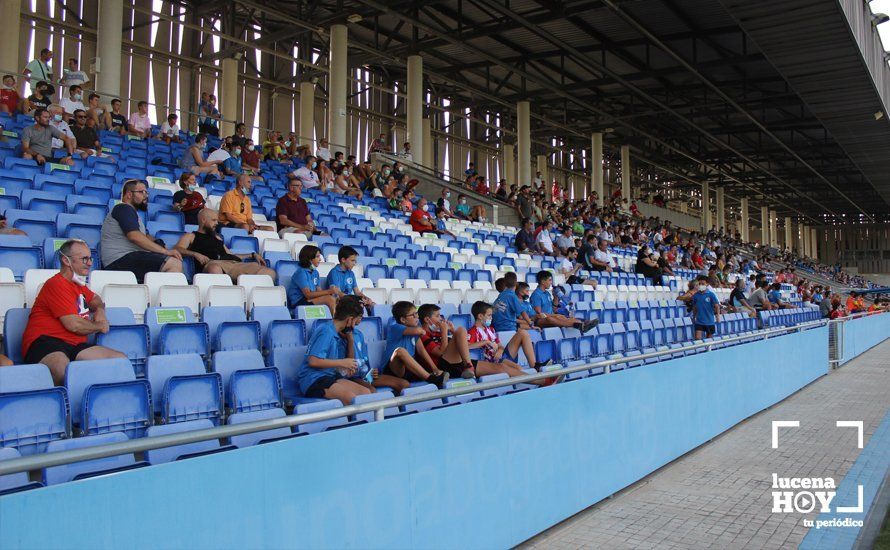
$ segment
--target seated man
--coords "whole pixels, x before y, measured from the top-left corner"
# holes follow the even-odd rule
[[[70,124],[73,120],[73,115],[76,110],[81,110],[86,111],[86,108],[82,101],[83,96],[81,86],[77,85],[69,85],[68,97],[61,97],[60,104],[64,111],[64,117]]]
[[[537,245],[534,233],[534,224],[531,219],[527,218],[522,220],[522,227],[515,236],[515,245],[518,253],[539,253],[538,245]]]
[[[336,305],[337,312],[331,323],[321,323],[312,330],[305,358],[297,373],[297,383],[304,396],[311,398],[339,400],[344,406],[351,405],[356,396],[369,394],[377,391],[366,380],[356,376],[364,361],[355,354],[361,334],[357,328],[362,319],[363,311],[360,301],[354,296],[343,296]]]
[[[570,225],[566,225],[561,228],[561,232],[554,243],[559,253],[564,256],[568,254],[569,248],[574,248],[574,238],[572,228]]]
[[[121,201],[108,214],[103,222],[101,234],[101,257],[104,270],[133,271],[139,283],[143,282],[145,274],[152,272],[182,272],[182,256],[177,250],[169,250],[160,242],[155,240],[146,234],[144,225],[136,210],[147,211],[148,197],[147,186],[143,181],[132,179],[124,182],[122,190]]]
[[[167,115],[167,120],[162,124],[156,137],[168,144],[172,142],[181,143],[182,141],[179,135],[180,129],[177,123],[178,117],[174,112]]]
[[[553,277],[550,271],[544,270],[537,273],[536,278],[538,285],[535,291],[531,294],[530,301],[535,313],[534,321],[535,325],[542,328],[555,327],[574,327],[579,329],[583,334],[598,325],[598,319],[584,321],[563,315],[554,312],[554,306],[559,304],[557,299],[556,303],[550,291],[553,283]]]
[[[98,130],[110,130],[114,127],[108,106],[100,103],[100,96],[94,92],[88,95],[87,114],[88,119],[92,120],[94,127]]]
[[[148,112],[148,103],[145,101],[139,101],[137,105],[137,111],[132,113],[128,121],[128,130],[130,134],[147,140],[151,135],[151,123]]]
[[[248,194],[251,190],[252,182],[250,175],[242,174],[236,180],[235,187],[223,195],[219,205],[219,221],[225,227],[231,227],[244,229],[251,233],[258,229],[262,230],[273,231],[273,227],[258,226],[253,219],[251,202]]]
[[[120,112],[121,104],[121,100],[116,98],[111,101],[111,113],[109,113],[111,121],[111,130],[115,131],[122,135],[126,135],[129,130],[129,123],[127,118],[124,114]]]
[[[551,232],[554,226],[553,222],[548,220],[544,222],[538,231],[535,241],[538,251],[546,255],[553,256],[557,255],[554,246],[551,235]]]
[[[426,199],[422,198],[417,201],[414,209],[409,218],[409,222],[413,230],[422,233],[428,233],[441,234],[442,232],[437,229],[433,220],[428,211],[428,205]]]
[[[582,284],[591,286],[595,289],[597,286],[597,280],[593,279],[589,279],[579,276],[578,273],[583,266],[577,262],[578,252],[574,246],[570,246],[565,250],[565,255],[560,261],[559,270],[565,276],[566,284]]]
[[[295,177],[291,177],[288,183],[288,192],[278,200],[275,213],[280,235],[282,239],[286,233],[301,233],[311,238],[312,235],[322,235],[323,233],[316,228],[305,199],[301,197],[303,186],[301,180]]]
[[[375,304],[375,302],[361,292],[357,285],[357,280],[352,270],[356,265],[358,256],[358,252],[350,246],[342,246],[338,252],[338,258],[339,264],[328,273],[327,280],[327,285],[329,289],[335,289],[346,295],[353,295],[357,296],[361,299],[362,303],[370,312]]]
[[[451,192],[447,188],[443,188],[441,192],[441,196],[437,202],[437,212],[443,211],[447,217],[454,217],[454,214],[451,209],[451,204],[450,200]]]
[[[102,146],[99,140],[98,134],[94,126],[87,125],[87,115],[85,111],[79,109],[74,112],[74,125],[71,130],[75,137],[77,148],[80,152],[82,158],[86,158],[90,156],[107,156],[102,154]]]
[[[756,311],[754,307],[750,305],[744,293],[745,287],[745,280],[743,277],[739,277],[735,282],[728,302],[730,307],[733,312],[748,312],[752,317],[756,317]]]
[[[52,145],[52,138],[61,140],[64,144],[68,155],[57,162],[73,166],[72,156],[75,149],[75,140],[67,136],[56,128],[50,125],[50,113],[42,108],[37,108],[34,113],[35,124],[27,126],[21,131],[22,158],[36,161],[38,165],[43,165],[47,162],[53,162]]]
[[[88,360],[118,358],[127,358],[124,354],[108,348],[88,343],[88,336],[100,333],[108,333],[109,327],[102,299],[86,286],[92,260],[91,251],[84,241],[72,239],[65,242],[58,250],[61,266],[59,272],[44,283],[32,307],[26,328],[22,337],[22,349],[25,364],[42,363],[48,366],[56,385],[63,385],[67,364],[73,360]]]
[[[320,180],[316,171],[317,165],[315,157],[310,155],[306,159],[306,165],[298,168],[289,174],[289,178],[298,178],[302,183],[304,188],[309,189],[315,188],[320,186]]]
[[[194,258],[197,268],[203,273],[216,274],[224,273],[230,276],[233,283],[237,283],[238,277],[243,274],[260,275],[269,275],[275,281],[278,274],[272,269],[266,266],[266,262],[260,254],[255,252],[250,254],[234,254],[226,247],[222,238],[216,231],[218,223],[218,214],[214,209],[204,208],[198,212],[198,230],[191,233],[184,234],[174,248],[183,256],[189,256]]]
[[[751,294],[749,298],[749,302],[757,311],[761,310],[768,311],[778,308],[772,304],[768,298],[767,289],[769,285],[765,278],[760,278],[755,281],[755,289]]]

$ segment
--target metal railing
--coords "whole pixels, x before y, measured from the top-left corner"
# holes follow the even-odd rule
[[[30,471],[77,462],[145,451],[247,434],[280,428],[292,428],[299,425],[365,413],[374,413],[376,422],[386,418],[386,409],[438,399],[454,397],[528,383],[556,376],[562,376],[602,367],[604,376],[612,373],[611,366],[670,356],[686,351],[702,349],[709,351],[718,346],[755,339],[760,340],[802,331],[824,325],[825,320],[799,324],[795,326],[761,330],[754,334],[739,335],[723,339],[690,344],[676,349],[664,350],[549,370],[495,381],[478,383],[409,396],[396,397],[359,405],[352,405],[330,410],[234,425],[228,425],[161,436],[146,437],[117,443],[23,457],[0,462],[0,475]]]
[[[844,347],[844,335],[846,328],[846,323],[849,321],[886,312],[861,312],[828,321],[829,331],[829,364],[833,370],[840,367],[844,359],[845,348]]]

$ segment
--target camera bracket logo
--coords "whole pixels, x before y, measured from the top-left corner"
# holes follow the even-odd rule
[[[772,485],[773,513],[798,513],[807,514],[816,510],[820,513],[832,513],[831,504],[836,495],[837,485],[832,477],[818,478],[781,477],[776,473],[772,473]],[[779,434],[780,428],[800,428],[800,421],[787,421],[779,420],[772,422],[772,449],[779,449]],[[836,506],[833,511],[838,514],[849,513],[863,513],[863,485],[857,485],[858,499],[857,506]],[[863,449],[863,421],[837,421],[835,426],[845,428],[856,428],[858,435],[858,448]],[[804,520],[809,527],[813,525],[812,520]]]

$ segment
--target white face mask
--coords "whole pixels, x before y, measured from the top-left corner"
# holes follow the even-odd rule
[[[422,207],[422,211],[427,212],[428,210],[428,205],[426,204],[425,203]]]
[[[87,276],[76,274],[78,273],[72,273],[72,280],[76,283],[81,286],[86,286],[87,284]]]
[[[704,292],[707,290],[708,286],[706,285],[698,285],[698,287],[697,287],[699,292]]]
[[[445,198],[450,198],[451,194],[450,192],[446,192],[445,194]]]

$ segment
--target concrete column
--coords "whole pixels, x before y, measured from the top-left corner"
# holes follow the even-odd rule
[[[807,226],[801,224],[798,228],[799,233],[800,245],[800,252],[799,250],[801,256],[808,256],[810,249],[810,239],[809,230]]]
[[[234,133],[234,123],[230,121],[237,119],[238,95],[238,61],[233,58],[222,59],[221,65],[222,71],[222,78],[219,102],[221,109],[222,118],[225,119],[220,126],[220,136],[227,136]]]
[[[602,205],[604,191],[603,152],[603,134],[598,132],[591,135],[591,153],[590,160],[592,191],[596,192]]]
[[[433,142],[431,128],[431,120],[428,118],[423,118],[422,122],[423,134],[423,160],[422,165],[429,167],[434,168]]]
[[[330,47],[328,89],[328,137],[332,154],[338,151],[346,153],[347,135],[347,93],[349,89],[347,78],[347,26],[340,24],[331,25],[330,36]]]
[[[819,256],[819,246],[818,233],[816,228],[810,228],[809,231],[810,231],[811,253],[810,255],[813,260],[818,260]]]
[[[723,187],[718,187],[716,191],[716,213],[716,223],[718,230],[722,228],[726,229],[725,208],[725,192]]]
[[[314,84],[310,81],[305,81],[300,83],[299,107],[299,141],[301,145],[308,145],[313,155],[315,151],[314,138],[314,95],[315,89]]]
[[[784,224],[785,222],[784,234],[785,232],[785,240],[784,245],[787,250],[791,251],[794,247],[793,230],[791,217],[785,217]]]
[[[542,179],[544,182],[545,195],[548,200],[552,200],[552,184],[547,165],[547,155],[536,155],[536,171],[540,171]]]
[[[622,145],[620,149],[621,161],[621,184],[622,198],[627,199],[629,205],[631,198],[631,173],[630,151],[628,145]]]
[[[504,170],[508,185],[518,184],[516,173],[515,156],[514,145],[510,144],[503,144],[502,152],[504,159]]]
[[[517,103],[517,145],[518,150],[517,155],[517,182],[519,186],[532,185],[531,162],[530,114],[530,105],[528,101],[521,101]]]
[[[423,63],[421,55],[412,55],[407,58],[407,93],[406,112],[407,140],[411,145],[413,160],[424,165],[423,152],[424,148],[423,139],[423,101],[424,97],[423,78]]]
[[[777,213],[774,209],[769,212],[770,239],[770,246],[774,247],[778,247],[777,215]]]
[[[0,69],[4,72],[17,73],[21,71],[19,59],[20,14],[22,2],[18,0],[0,0],[0,15],[4,24],[4,43],[7,45],[0,49]],[[121,32],[118,28],[118,43],[120,43]],[[121,0],[117,0],[118,7],[120,11]],[[53,62],[54,67],[59,63],[58,59]],[[22,86],[16,87],[21,94]],[[98,23],[102,24],[102,16]],[[118,62],[120,49],[118,46]]]
[[[106,101],[120,96],[121,74],[122,26],[123,4],[122,0],[100,0],[98,12],[97,37],[97,53],[98,67],[95,86]],[[7,25],[7,32],[18,32],[18,25]],[[11,0],[2,0],[4,5],[15,3],[17,12],[19,3]],[[88,60],[81,60],[81,70],[87,69]],[[54,60],[55,66],[61,67],[63,60],[58,58]],[[3,13],[4,21],[8,21],[6,13]],[[8,43],[16,43],[9,39]]]
[[[761,237],[760,242],[762,246],[769,246],[770,242],[770,232],[769,215],[769,211],[767,207],[763,206],[761,209]]]
[[[749,233],[749,202],[747,198],[741,198],[741,212],[740,231],[742,240],[746,242],[750,242]]]
[[[710,191],[708,182],[704,182],[702,185],[702,200],[701,223],[705,232],[709,231],[713,224],[710,207]]]

